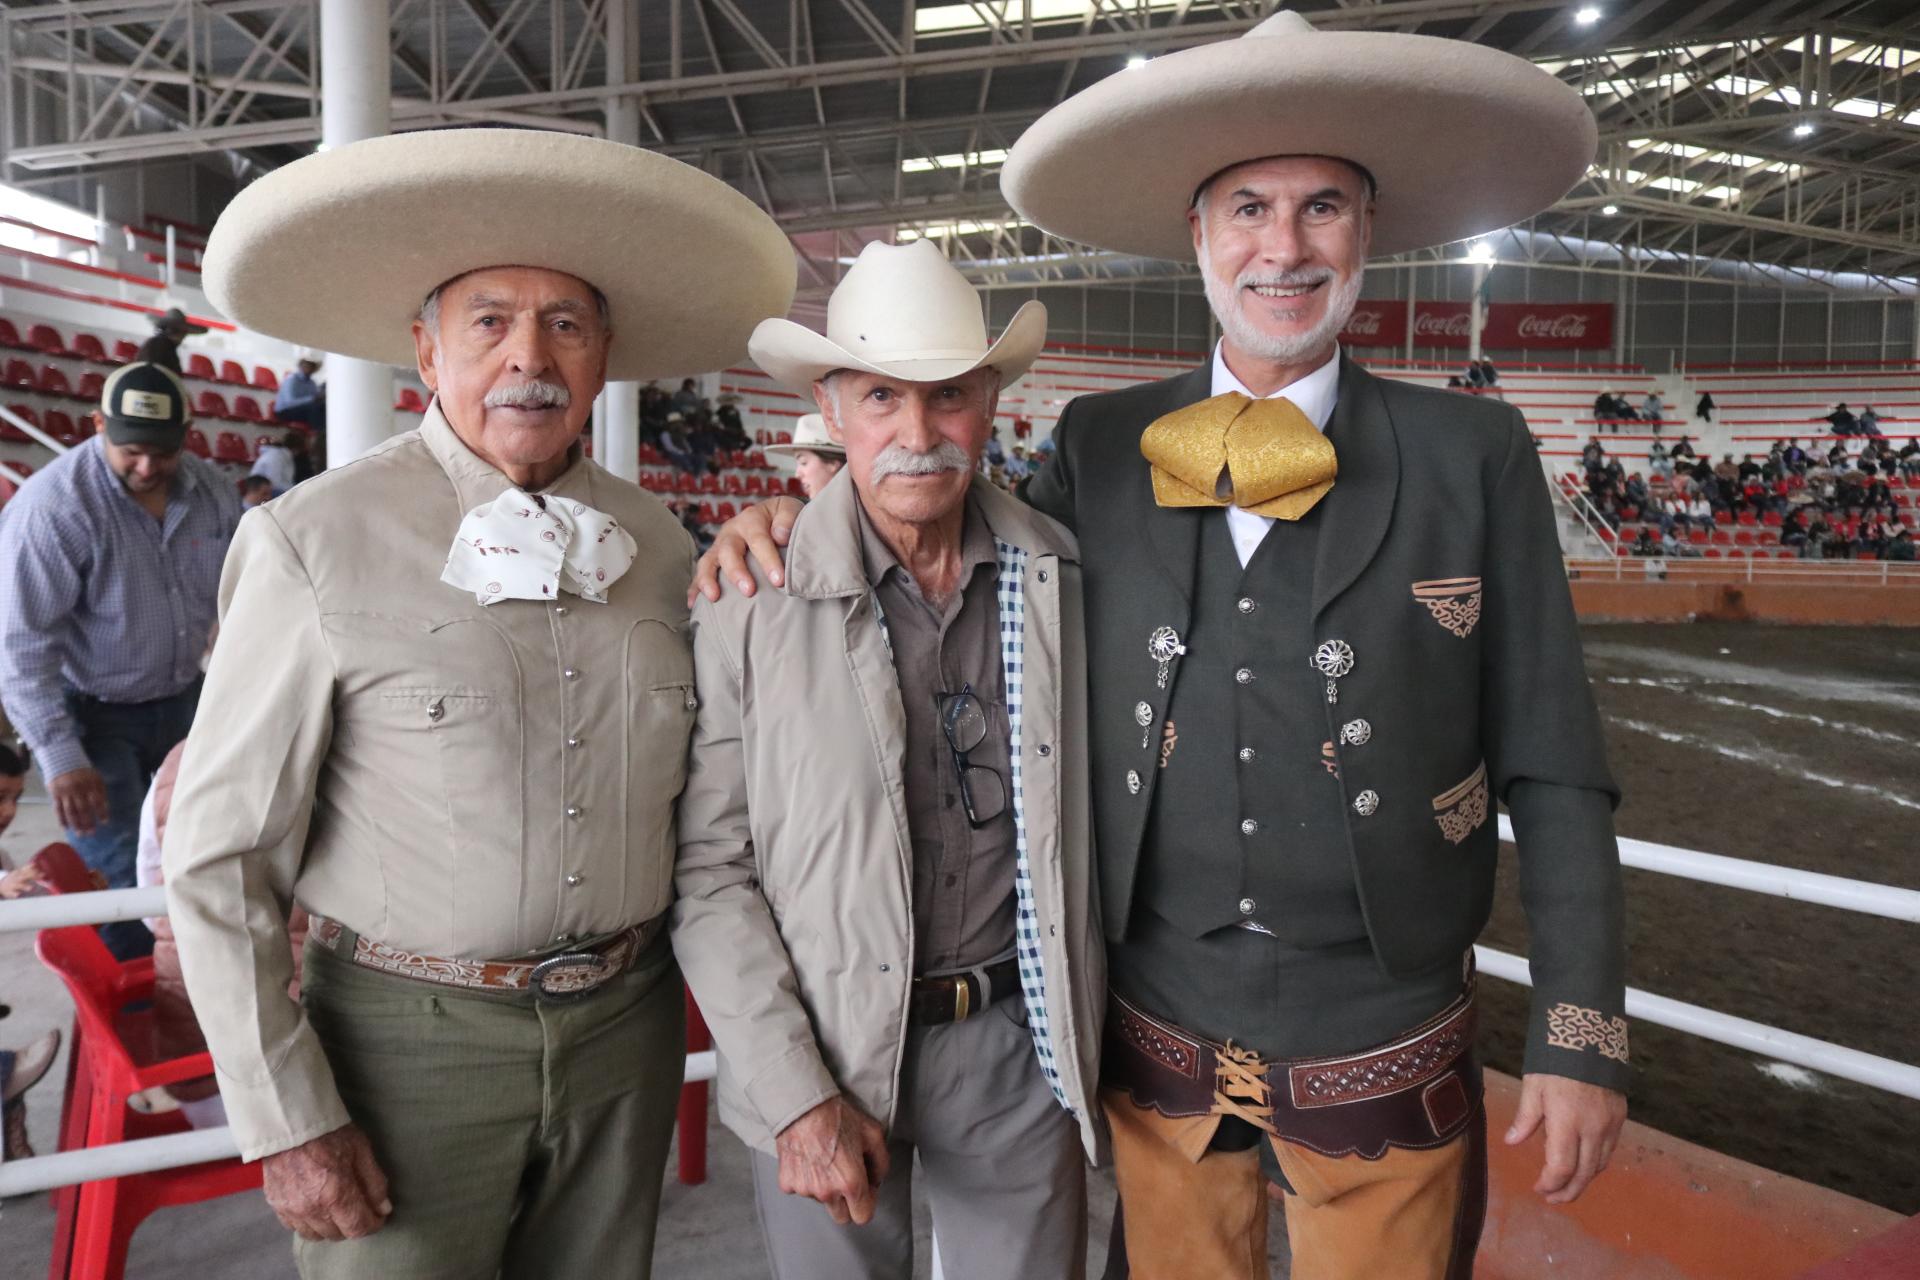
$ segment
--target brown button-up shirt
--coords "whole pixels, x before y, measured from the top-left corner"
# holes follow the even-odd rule
[[[1016,839],[1010,796],[1010,730],[1004,702],[1004,676],[998,639],[997,558],[993,535],[975,500],[968,498],[962,537],[962,590],[943,603],[929,601],[861,510],[862,560],[883,614],[906,717],[905,802],[914,860],[913,899],[916,973],[934,973],[982,964],[1010,951],[1014,944]],[[981,746],[969,753],[969,765],[991,768],[1001,777],[1003,810],[977,831],[969,824],[954,759],[942,726],[943,694],[957,694],[969,685],[988,716],[988,733]]]

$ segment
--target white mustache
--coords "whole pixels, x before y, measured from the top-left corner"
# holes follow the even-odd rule
[[[950,441],[945,440],[927,453],[916,453],[898,444],[890,446],[875,457],[871,467],[871,482],[877,486],[885,477],[894,475],[913,476],[931,475],[951,471],[970,471],[974,464],[966,452]]]
[[[571,399],[570,391],[563,385],[534,381],[529,381],[490,391],[482,402],[486,408],[517,408],[528,409],[567,408]]]

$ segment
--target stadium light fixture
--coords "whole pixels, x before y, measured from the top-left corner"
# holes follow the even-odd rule
[[[1130,71],[1139,69],[1145,66],[1149,60],[1146,55],[1136,54],[1128,58],[1125,65],[1125,69]]]
[[[1814,127],[1811,123],[1805,122],[1801,122],[1794,127],[1793,132],[1794,136],[1799,137],[1805,137],[1811,135],[1814,131]]]
[[[1478,264],[1491,265],[1496,262],[1495,252],[1491,246],[1484,241],[1475,241],[1470,244],[1467,258],[1468,262]]]
[[[1590,26],[1597,22],[1601,16],[1601,9],[1591,5],[1579,8],[1574,16],[1576,23],[1582,26]]]
[[[1603,207],[1602,212],[1604,216],[1616,216],[1619,212],[1619,207],[1615,204],[1609,203]]]

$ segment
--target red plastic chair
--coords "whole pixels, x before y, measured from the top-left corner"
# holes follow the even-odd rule
[[[0,373],[0,385],[18,390],[39,391],[38,377],[32,365],[24,359],[12,358],[7,361],[4,368],[4,373]]]
[[[256,399],[248,395],[236,395],[232,404],[233,416],[238,421],[249,423],[264,423],[269,420]]]
[[[250,385],[245,368],[239,362],[231,360],[223,360],[219,368],[218,380],[225,384],[241,387],[249,387]]]
[[[197,417],[224,420],[230,419],[232,415],[223,396],[211,390],[199,392],[194,404],[194,411]]]
[[[690,473],[679,473],[676,482],[676,491],[681,494],[697,494],[699,490],[699,480]]]
[[[122,364],[132,362],[139,358],[140,345],[130,340],[120,339],[115,341],[112,350],[112,359],[114,364]]]
[[[114,363],[100,338],[94,334],[77,331],[72,340],[72,354],[91,363],[104,364]]]
[[[32,349],[52,356],[64,356],[69,354],[65,341],[58,330],[49,325],[32,325],[28,334],[28,343]]]
[[[397,410],[415,413],[423,413],[427,410],[428,404],[417,389],[410,387],[403,387],[400,391],[395,407]]]
[[[218,434],[214,448],[214,459],[221,462],[242,463],[252,463],[253,456],[245,440],[239,433],[231,431],[223,431]]]
[[[713,496],[721,494],[721,488],[719,477],[708,471],[700,476],[699,489],[700,494]]]
[[[190,428],[186,434],[184,447],[187,451],[202,459],[211,459],[211,451],[208,441],[204,432],[196,428]]]
[[[753,497],[762,496],[765,491],[764,487],[765,481],[761,475],[755,474],[746,477],[743,487],[743,492],[745,496]]]
[[[207,356],[195,353],[188,356],[185,370],[187,377],[208,381],[218,381],[217,374],[214,366]]]
[[[32,349],[27,343],[23,341],[17,329],[10,320],[0,316],[0,347],[19,349]]]
[[[53,436],[63,444],[72,445],[79,442],[82,437],[72,417],[61,410],[48,410],[45,416],[44,427],[48,434]]]
[[[799,498],[805,498],[805,489],[796,475],[787,481],[786,492],[788,496]]]
[[[777,433],[775,443],[785,445],[792,443],[792,437],[790,432],[782,431]]]
[[[150,1012],[131,1010],[152,1000],[153,972],[151,959],[117,963],[90,925],[41,931],[35,947],[42,961],[62,978],[76,1007],[75,1054],[87,1079],[85,1096],[86,1118],[82,1147],[96,1147],[187,1130],[186,1122],[177,1112],[143,1117],[128,1106],[130,1097],[151,1088],[200,1078],[212,1073],[211,1056],[204,1052],[156,1062],[139,1049],[151,1039]],[[261,1184],[260,1167],[229,1159],[184,1168],[86,1183],[79,1190],[71,1256],[61,1274],[72,1280],[122,1280],[128,1245],[138,1225],[156,1209],[258,1189]],[[76,1117],[69,1117],[68,1134],[77,1128]]]
[[[58,367],[50,364],[42,367],[39,379],[39,387],[43,394],[71,399],[75,393],[66,373]]]
[[[745,487],[742,476],[735,472],[729,472],[723,478],[723,492],[730,496],[739,496],[745,494]]]
[[[280,386],[277,376],[272,369],[266,366],[255,366],[251,384],[254,389],[276,394]]]
[[[41,421],[38,411],[31,406],[21,403],[16,403],[8,406],[9,410],[16,416],[35,427],[41,427]],[[32,439],[17,429],[7,424],[14,433],[21,438]]]

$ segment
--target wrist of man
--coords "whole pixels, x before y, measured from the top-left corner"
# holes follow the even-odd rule
[[[44,779],[50,782],[66,774],[92,768],[91,762],[78,737],[53,741],[45,745],[35,746],[32,750],[32,756]]]

